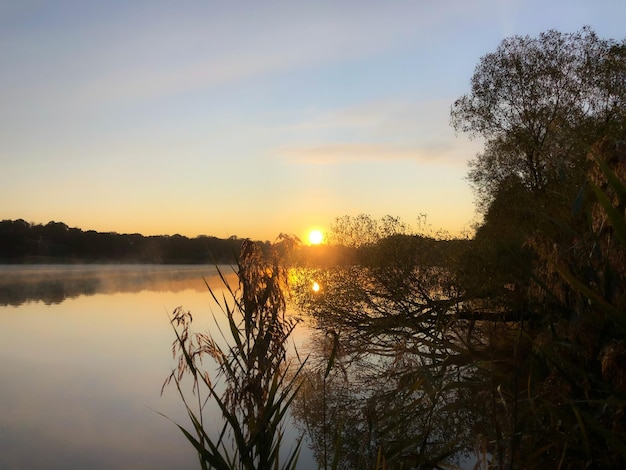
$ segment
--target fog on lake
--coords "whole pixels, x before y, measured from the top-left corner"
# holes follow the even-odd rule
[[[218,293],[222,285],[215,267],[207,266],[76,265],[58,266],[22,266],[0,266],[0,452],[0,468],[7,469],[143,469],[198,468],[197,456],[174,424],[163,417],[161,413],[186,426],[188,420],[176,391],[167,387],[161,397],[161,386],[174,365],[170,349],[174,336],[168,317],[175,308],[182,305],[193,313],[197,329],[207,329],[214,323],[211,314],[214,305],[204,280]],[[236,276],[230,267],[224,267],[224,271],[236,286]],[[215,416],[215,426],[219,426],[219,417]]]

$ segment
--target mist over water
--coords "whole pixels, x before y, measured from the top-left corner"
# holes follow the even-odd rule
[[[219,278],[214,267],[193,265],[112,265],[0,265],[0,306],[12,305],[17,306],[27,302],[42,302],[47,305],[59,304],[68,299],[99,294],[136,293],[144,290],[158,292],[177,292],[188,290],[206,292],[205,278],[207,282],[219,285]],[[223,273],[228,275],[233,273],[231,266],[220,266]]]
[[[214,307],[203,278],[219,293],[221,282],[214,266],[97,266],[0,266],[0,417],[0,469],[173,469],[198,468],[197,458],[192,448],[172,422],[161,416],[159,412],[184,425],[189,422],[175,389],[168,389],[160,396],[162,383],[174,365],[171,355],[171,345],[174,338],[168,315],[180,304],[194,313],[194,328],[205,331],[214,325],[211,313]],[[222,266],[224,273],[236,287],[236,277],[229,266]]]

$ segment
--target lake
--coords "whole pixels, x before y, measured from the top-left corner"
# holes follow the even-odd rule
[[[182,306],[194,314],[195,331],[205,331],[212,326],[211,312],[219,314],[202,277],[216,290],[221,286],[215,266],[75,265],[4,265],[0,270],[0,469],[182,469],[199,467],[195,453],[174,424],[158,413],[162,413],[187,427],[188,419],[173,385],[161,394],[162,383],[175,365],[170,351],[174,335],[168,317],[176,307]],[[298,468],[315,468],[304,445]],[[229,267],[223,268],[229,274],[235,286],[236,278]],[[297,432],[287,429],[288,438],[294,439]],[[296,339],[303,340],[307,333],[300,331]]]

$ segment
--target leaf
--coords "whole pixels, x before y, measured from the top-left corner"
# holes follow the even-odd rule
[[[585,191],[583,186],[578,192],[576,197],[572,206],[572,213],[575,215],[579,213],[583,206]]]
[[[616,234],[622,245],[626,247],[626,219],[611,203],[603,191],[596,185],[592,184],[591,186],[595,193],[599,203],[601,204],[611,223]]]
[[[606,177],[610,185],[616,193],[619,199],[621,204],[626,205],[626,186],[608,166],[605,161],[595,157],[595,160],[600,167],[603,173]]]
[[[329,332],[333,338],[333,344],[330,356],[325,370],[324,379],[327,379],[334,364],[335,359],[338,351],[339,345],[339,334],[334,331]]]
[[[571,273],[568,268],[559,264],[555,264],[555,268],[568,283],[591,301],[618,324],[623,331],[626,331],[626,315],[618,309],[614,307],[599,294],[584,284]]]
[[[260,249],[249,241],[241,248],[247,250],[238,261],[240,289],[234,292],[220,269],[216,266],[224,287],[220,300],[205,278],[205,284],[211,296],[227,319],[230,336],[226,336],[215,316],[213,318],[219,333],[228,346],[222,350],[210,335],[190,335],[188,331],[189,322],[184,324],[185,329],[181,332],[174,328],[179,358],[194,378],[194,394],[198,395],[198,413],[193,412],[186,399],[177,376],[172,376],[187,412],[196,435],[176,424],[198,453],[202,468],[228,469],[280,468],[280,450],[283,434],[281,427],[287,412],[302,383],[298,378],[304,366],[304,361],[289,381],[284,370],[286,342],[294,327],[285,318],[285,303],[276,258],[265,260]],[[209,398],[219,407],[224,423],[217,440],[212,440],[204,428],[202,412]],[[201,368],[203,354],[207,354],[219,364],[218,376],[224,377],[227,388],[224,396],[220,397],[210,381],[208,372]],[[296,468],[302,437],[288,456],[284,468],[288,470]],[[234,442],[234,452],[231,456],[225,446],[225,436]],[[203,403],[200,397],[201,385],[207,386],[208,395]],[[242,327],[235,319],[240,315],[245,319]],[[195,339],[202,337],[203,341],[196,344]]]

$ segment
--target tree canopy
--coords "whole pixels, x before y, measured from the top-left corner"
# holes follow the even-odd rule
[[[84,231],[78,228],[70,228],[65,223],[52,221],[46,224],[33,224],[21,220],[0,220],[0,262],[5,263],[42,262],[120,262],[143,263],[194,263],[233,262],[243,240],[235,237],[224,239],[208,236],[199,236],[192,239],[179,235],[144,236],[140,234],[120,234],[113,232]]]
[[[485,140],[485,149],[471,164],[469,179],[476,189],[480,208],[485,210],[500,187],[508,182],[520,182],[533,193],[544,190],[567,173],[572,177],[584,175],[581,166],[590,147],[601,136],[616,135],[625,125],[624,110],[626,106],[626,40],[618,41],[600,39],[590,28],[586,27],[576,33],[563,33],[552,30],[542,33],[538,37],[516,36],[504,40],[495,51],[482,57],[471,80],[471,91],[454,102],[451,109],[451,121],[454,129]]]
[[[315,320],[321,333],[313,357],[320,365],[311,370],[302,401],[313,406],[295,413],[312,423],[314,448],[324,462],[334,448],[347,463],[344,468],[372,467],[382,458],[390,467],[431,468],[460,463],[455,459],[478,441],[482,447],[475,464],[498,468],[626,468],[626,231],[626,41],[602,40],[588,27],[570,35],[550,30],[536,37],[512,37],[481,59],[472,78],[470,92],[453,103],[451,114],[454,128],[485,140],[484,150],[471,164],[469,179],[474,185],[485,217],[472,241],[442,244],[406,231],[407,227],[392,217],[377,221],[365,216],[338,218],[329,239],[352,248],[352,262],[345,265],[304,270],[298,278],[298,305]],[[322,288],[311,289],[314,280]]]

